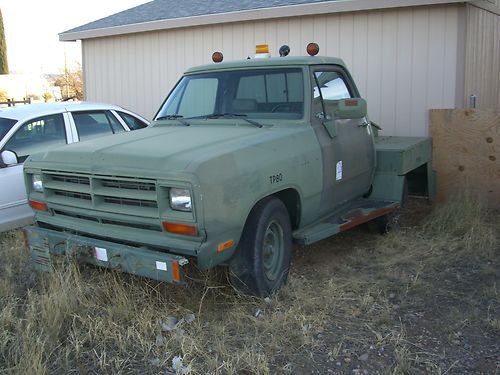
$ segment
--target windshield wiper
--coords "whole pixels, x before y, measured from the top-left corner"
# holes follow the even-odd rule
[[[181,115],[164,115],[166,116],[162,116],[155,119],[158,120],[177,120],[182,124],[186,126],[190,126],[190,124],[186,121],[181,118],[185,117]]]
[[[214,113],[209,115],[205,117],[210,119],[223,118],[231,118],[240,117],[247,122],[251,124],[260,128],[264,127],[263,126],[263,125],[253,120],[246,118],[247,114],[229,113]]]

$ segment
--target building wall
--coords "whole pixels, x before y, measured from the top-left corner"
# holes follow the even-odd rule
[[[467,5],[467,32],[466,49],[465,72],[465,96],[464,101],[467,102],[470,95],[476,95],[476,108],[500,108],[500,16],[496,13],[471,5]]]
[[[368,99],[370,118],[382,126],[386,135],[428,135],[428,108],[451,108],[462,105],[463,94],[456,96],[457,90],[463,90],[463,71],[457,61],[460,57],[459,22],[465,11],[464,5],[446,5],[311,16],[203,26],[84,40],[82,44],[86,99],[116,103],[151,118],[184,70],[190,66],[210,62],[212,51],[221,50],[227,60],[240,59],[252,55],[256,44],[268,43],[274,56],[282,44],[289,44],[292,55],[304,55],[307,43],[314,41],[320,45],[320,54],[341,57],[348,65],[362,95]]]

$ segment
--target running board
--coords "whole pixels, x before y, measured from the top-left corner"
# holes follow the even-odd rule
[[[320,222],[308,227],[293,232],[293,241],[302,245],[308,245],[349,229],[379,217],[383,216],[392,212],[399,207],[399,202],[372,200],[374,199],[358,199],[353,202],[347,207],[339,213],[334,214]]]

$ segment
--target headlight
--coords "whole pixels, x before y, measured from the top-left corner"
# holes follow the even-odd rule
[[[32,187],[33,191],[39,192],[43,192],[43,185],[41,175],[37,174],[33,174],[32,177]]]
[[[180,211],[191,212],[192,210],[192,202],[190,192],[188,189],[170,188],[169,195],[170,203],[170,207],[174,210]]]

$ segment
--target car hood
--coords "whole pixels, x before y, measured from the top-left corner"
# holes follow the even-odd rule
[[[271,127],[256,128],[250,125],[231,126],[221,125],[204,125],[180,126],[157,126],[120,134],[98,138],[65,146],[43,153],[32,155],[26,163],[26,168],[38,168],[85,173],[128,176],[157,177],[183,171],[189,173],[195,172],[198,165],[209,159],[225,153],[230,153],[257,143],[269,142],[274,138],[283,135],[282,131],[277,132]]]

